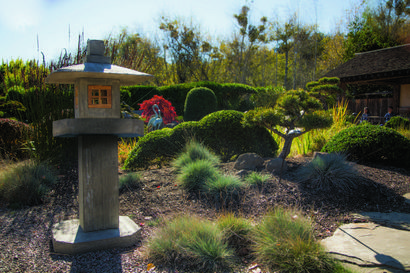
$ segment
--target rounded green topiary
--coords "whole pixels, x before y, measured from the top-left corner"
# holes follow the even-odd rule
[[[184,108],[184,121],[197,121],[206,115],[216,111],[217,109],[217,99],[214,93],[211,89],[204,87],[197,87],[199,88],[194,88],[189,91],[186,98]]]
[[[339,153],[347,153],[349,160],[373,162],[382,162],[390,164],[407,164],[410,160],[410,140],[392,129],[380,126],[370,125],[363,125],[359,126],[354,126],[347,129],[343,130],[330,139],[327,144],[323,147],[322,151],[330,153],[334,152]]]
[[[140,138],[137,144],[131,152],[126,160],[124,164],[125,169],[145,168],[157,161],[163,160],[171,156],[176,153],[180,149],[175,144],[170,141],[170,137],[172,133],[172,129],[168,128],[164,128],[164,129],[153,131],[144,136],[145,137]]]
[[[199,121],[200,127],[200,132],[199,134],[203,143],[209,147],[214,152],[220,155],[223,161],[226,161],[230,159],[235,155],[239,155],[243,153],[252,152],[256,153],[263,157],[275,156],[278,146],[271,135],[266,128],[256,126],[243,125],[242,120],[244,115],[242,112],[231,110],[222,110],[208,115]]]
[[[409,119],[403,118],[405,117],[397,116],[393,116],[385,125],[386,127],[396,129],[402,128],[405,129],[410,129],[410,123]]]

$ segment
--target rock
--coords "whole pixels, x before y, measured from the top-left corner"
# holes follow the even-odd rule
[[[250,170],[254,170],[258,168],[262,168],[264,164],[264,159],[255,153],[244,153],[246,154],[241,154],[238,158],[235,163],[234,168],[240,170],[245,169]]]
[[[377,212],[361,212],[359,213],[353,213],[354,218],[359,219],[361,219],[373,222],[387,226],[404,230],[410,231],[410,214],[394,212],[387,213]]]
[[[387,227],[384,227],[374,223],[352,223],[343,225],[336,230],[333,236],[325,239],[321,242],[334,258],[347,262],[347,264],[360,266],[358,272],[407,272],[410,268],[410,233],[409,231],[399,230]]]
[[[168,123],[164,125],[164,127],[168,128],[172,128],[171,129],[178,125],[178,123],[176,122],[170,122],[172,123]]]
[[[405,193],[403,197],[405,198],[405,203],[410,204],[410,193],[406,193],[406,195]]]
[[[278,172],[282,170],[284,173],[287,169],[287,163],[281,158],[273,158],[275,159],[267,160],[265,163],[265,168],[270,172],[274,172],[274,171]]]
[[[326,156],[327,155],[329,154],[325,152],[314,152],[313,157],[314,160],[316,157],[322,157],[322,158]]]
[[[238,171],[235,175],[236,175],[240,177],[244,177],[248,175],[248,171],[246,170],[242,170]]]

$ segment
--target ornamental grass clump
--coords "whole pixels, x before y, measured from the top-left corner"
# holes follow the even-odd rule
[[[137,173],[133,172],[124,175],[119,178],[119,189],[120,193],[127,191],[141,188],[142,184],[140,175]]]
[[[226,207],[230,203],[234,202],[238,202],[243,188],[244,188],[244,184],[238,177],[234,176],[223,175],[219,175],[216,179],[211,179],[207,181],[205,185],[206,189],[207,197],[213,201],[217,207]]]
[[[233,213],[225,213],[218,218],[216,223],[219,228],[223,233],[224,237],[230,248],[232,248],[238,256],[243,256],[249,253],[249,248],[251,244],[250,235],[253,228],[252,223],[248,220],[244,218],[240,217],[236,217]]]
[[[216,167],[220,162],[220,158],[214,154],[202,144],[198,142],[194,141],[189,141],[185,147],[184,151],[171,163],[178,173],[181,169],[183,167],[190,163],[194,162],[198,160],[206,160],[210,162]]]
[[[217,179],[220,175],[217,169],[211,161],[207,160],[197,160],[182,167],[180,172],[177,177],[177,183],[184,189],[189,192],[193,193],[197,193],[206,189],[206,184]]]
[[[257,172],[251,172],[245,179],[245,181],[248,185],[258,187],[259,189],[263,187],[267,182],[270,178],[270,175],[266,174],[261,174]]]
[[[4,200],[13,207],[19,207],[36,205],[41,204],[53,185],[57,182],[57,177],[52,168],[44,163],[40,163],[29,161],[27,161],[8,168],[0,177],[0,198]]]
[[[305,166],[301,167],[297,172],[297,177],[299,177],[300,181],[307,184],[312,188],[319,190],[326,191],[338,190],[344,192],[350,192],[357,187],[357,182],[360,178],[354,165],[346,160],[346,155],[338,153],[329,154],[318,156]]]
[[[185,270],[199,272],[220,272],[230,267],[233,255],[233,251],[228,246],[224,239],[223,232],[215,225],[209,221],[190,216],[179,216],[172,220],[166,222],[164,226],[158,229],[154,235],[148,240],[146,251],[147,258],[156,265],[160,265],[173,268],[181,268],[183,265]]]
[[[335,262],[326,253],[319,243],[315,240],[310,220],[302,216],[300,212],[295,210],[285,210],[281,208],[277,208],[263,217],[261,223],[254,228],[252,239],[252,249],[257,262],[269,268],[273,272],[334,272]]]

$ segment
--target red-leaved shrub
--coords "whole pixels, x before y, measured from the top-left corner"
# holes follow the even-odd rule
[[[175,109],[172,105],[171,102],[163,98],[162,96],[155,95],[149,100],[147,100],[143,101],[140,105],[140,109],[138,109],[143,111],[141,115],[141,117],[146,118],[148,121],[151,116],[155,114],[153,110],[152,106],[156,104],[159,108],[163,119],[163,123],[166,124],[171,122],[174,121],[177,116]]]

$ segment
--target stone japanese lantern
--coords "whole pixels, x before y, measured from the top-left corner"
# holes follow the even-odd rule
[[[143,121],[132,119],[121,119],[120,102],[120,86],[137,84],[147,79],[151,75],[110,64],[110,58],[104,56],[104,42],[99,40],[89,40],[87,44],[87,53],[84,64],[70,66],[61,68],[49,75],[46,80],[47,83],[67,84],[74,84],[75,91],[74,104],[75,119],[58,120],[53,123],[53,136],[58,137],[78,137],[79,212],[79,219],[64,221],[53,226],[53,244],[55,252],[71,254],[114,247],[124,247],[134,244],[137,240],[139,228],[130,218],[119,215],[118,147],[117,142],[118,137],[129,137],[142,136],[144,132]]]

